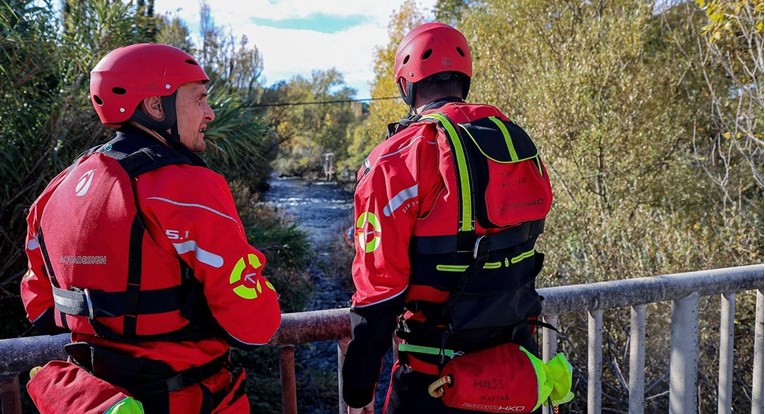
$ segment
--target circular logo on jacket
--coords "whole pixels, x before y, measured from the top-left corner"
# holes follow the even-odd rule
[[[258,276],[258,269],[263,265],[255,254],[248,254],[246,262],[244,258],[240,258],[235,265],[230,275],[230,283],[233,287],[233,290],[236,295],[245,299],[255,299],[262,293],[263,289],[261,282],[262,278]],[[276,291],[270,282],[263,280],[267,288]]]
[[[76,196],[81,197],[85,195],[91,186],[95,171],[96,170],[92,169],[83,174],[78,181],[75,188]]]
[[[356,235],[358,240],[359,246],[363,247],[364,251],[368,253],[372,252],[378,248],[381,242],[381,225],[377,216],[371,212],[363,212],[358,218],[356,222]]]

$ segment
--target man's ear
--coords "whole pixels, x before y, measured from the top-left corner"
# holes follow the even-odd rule
[[[154,119],[159,120],[164,119],[165,115],[162,103],[161,97],[157,96],[151,96],[153,97],[144,98],[140,104],[140,108],[145,114]]]

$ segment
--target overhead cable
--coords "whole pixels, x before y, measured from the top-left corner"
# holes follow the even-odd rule
[[[331,100],[317,101],[293,102],[281,102],[258,104],[253,104],[252,107],[267,107],[290,106],[310,105],[323,104],[332,104],[345,103],[360,102],[382,100],[398,99],[401,97],[382,97],[378,98],[372,98],[350,99]]]

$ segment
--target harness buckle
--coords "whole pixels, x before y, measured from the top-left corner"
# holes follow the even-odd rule
[[[480,235],[476,240],[473,249],[473,257],[476,261],[477,265],[481,266],[487,261],[490,250],[489,247],[489,243],[490,239],[484,235]]]
[[[90,290],[87,288],[83,289],[85,300],[87,306],[89,319],[91,320],[95,319],[95,314],[93,305],[91,297]]]

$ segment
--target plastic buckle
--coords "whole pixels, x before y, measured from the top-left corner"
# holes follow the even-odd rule
[[[184,387],[185,383],[182,374],[179,374],[165,380],[168,394],[170,392],[176,391]]]

